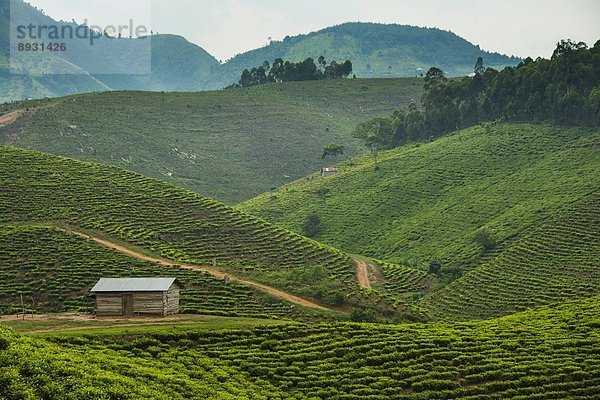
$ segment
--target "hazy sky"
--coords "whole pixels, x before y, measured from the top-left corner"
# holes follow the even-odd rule
[[[204,48],[218,59],[225,60],[236,54],[265,45],[270,37],[276,40],[349,21],[393,23],[439,28],[453,32],[486,50],[519,56],[550,57],[557,41],[563,38],[570,38],[593,45],[600,37],[600,0],[500,0],[496,1],[476,0],[302,0],[124,0],[30,0],[29,2],[57,19],[82,21],[86,19],[101,26],[126,23],[130,18],[145,24],[151,14],[151,27],[155,32],[180,34]]]

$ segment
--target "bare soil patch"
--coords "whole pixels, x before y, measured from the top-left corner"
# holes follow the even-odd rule
[[[15,111],[0,115],[0,124],[1,126],[5,126],[9,125],[13,123],[21,116],[22,112],[20,111]]]

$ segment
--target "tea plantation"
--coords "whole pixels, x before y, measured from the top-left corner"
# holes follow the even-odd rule
[[[363,253],[404,265],[381,262],[385,293],[430,311],[433,318],[466,320],[502,316],[531,307],[600,294],[600,241],[598,211],[600,184],[600,155],[597,150],[600,134],[598,130],[538,125],[501,125],[468,129],[431,143],[400,148],[382,154],[381,169],[374,171],[371,158],[364,157],[340,164],[340,175],[324,178],[312,176],[243,204],[239,208],[298,231],[306,215],[317,214],[321,221],[321,231],[315,238],[352,252]]]
[[[345,301],[345,295],[356,287],[353,266],[346,254],[293,233],[276,227],[197,194],[117,168],[82,162],[29,151],[0,147],[0,224],[33,223],[44,225],[57,221],[86,229],[101,231],[123,241],[148,249],[170,260],[201,265],[216,265],[221,268],[302,295],[314,297],[326,302],[338,304]]]
[[[340,175],[326,178],[311,176],[239,207],[298,230],[308,214],[320,215],[320,240],[372,256],[372,289],[358,289],[353,262],[346,253],[188,191],[120,169],[26,150],[0,147],[0,315],[19,312],[21,293],[30,312],[91,311],[94,303],[88,291],[99,277],[176,276],[183,282],[182,309],[187,313],[229,316],[278,318],[281,324],[241,323],[206,329],[171,322],[150,328],[85,324],[72,331],[77,322],[24,336],[0,324],[0,399],[463,399],[596,399],[600,397],[600,179],[599,131],[583,128],[563,128],[547,125],[504,124],[470,129],[430,143],[405,147],[382,154],[381,168],[375,172],[368,156],[342,163]],[[404,324],[330,322],[304,323],[307,311],[247,287],[196,271],[136,260],[55,226],[111,238],[181,263],[216,265],[219,269],[350,311],[350,304],[361,303],[350,314],[353,321],[367,321],[381,315]]]
[[[232,316],[294,316],[298,310],[292,305],[233,282],[226,282],[206,273],[159,265],[134,259],[110,249],[104,248],[89,240],[63,232],[51,227],[19,226],[0,226],[0,314],[13,314],[21,311],[20,296],[22,295],[28,312],[50,312],[54,313],[80,311],[90,312],[94,311],[94,300],[89,291],[100,277],[177,277],[183,286],[181,312],[186,313]]]
[[[427,291],[435,287],[438,283],[435,275],[429,274],[421,270],[397,264],[392,264],[384,262],[379,263],[385,282],[383,290],[388,293],[401,297],[405,297],[408,295],[412,295]]]
[[[545,222],[535,229],[526,233],[478,267],[425,300],[423,305],[434,311],[438,318],[448,318],[468,320],[508,314],[531,307],[558,302],[567,299],[588,297],[600,294],[600,192],[595,192],[560,211],[556,217]]]
[[[0,398],[82,398],[115,399],[119,398],[194,399],[206,398],[311,399],[570,399],[596,399],[600,394],[600,298],[595,297],[550,308],[543,308],[493,320],[453,324],[412,324],[399,326],[364,324],[300,324],[237,330],[182,332],[166,327],[164,332],[143,336],[63,336],[59,333],[47,341],[18,336],[5,329],[0,331]]]
[[[315,235],[315,239],[349,252],[425,269],[434,261],[445,271],[456,269],[464,272],[476,267],[488,251],[476,239],[478,232],[487,235],[491,248],[508,243],[516,236],[535,228],[563,207],[600,188],[600,156],[596,147],[600,140],[600,131],[583,128],[566,128],[548,125],[512,124],[499,124],[494,126],[470,128],[429,143],[405,146],[380,154],[380,170],[374,171],[372,158],[363,156],[339,165],[340,175],[323,178],[313,175],[244,203],[238,208],[300,233],[307,217],[313,213],[320,217],[320,231]]]

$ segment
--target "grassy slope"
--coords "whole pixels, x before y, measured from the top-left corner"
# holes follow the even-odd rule
[[[371,158],[365,156],[341,165],[339,176],[324,178],[310,176],[242,204],[239,208],[285,227],[298,231],[307,214],[316,213],[321,216],[322,230],[316,239],[354,253],[360,253],[383,259],[425,266],[431,261],[439,261],[446,267],[457,266],[464,269],[476,264],[482,254],[479,246],[474,243],[473,236],[483,226],[499,241],[503,243],[555,214],[558,209],[597,189],[600,184],[600,157],[595,146],[600,139],[600,132],[582,128],[565,128],[535,125],[497,125],[488,132],[483,128],[472,128],[427,144],[399,148],[382,154],[380,171],[373,171]]]
[[[381,262],[384,292],[429,311],[434,319],[472,319],[502,316],[533,306],[554,303],[567,299],[600,294],[600,242],[598,212],[600,180],[600,158],[597,151],[599,132],[589,129],[531,125],[500,125],[487,132],[482,128],[473,128],[429,144],[398,149],[384,153],[380,171],[373,171],[369,157],[359,158],[342,165],[340,175],[328,178],[309,177],[243,204],[240,208],[297,231],[308,213],[317,213],[322,219],[322,232],[317,239],[354,253],[361,253],[410,265],[421,270]],[[446,286],[425,272],[430,261],[440,262],[447,278],[455,268],[466,275]],[[484,228],[498,243],[495,249],[486,251],[474,241],[475,233]]]
[[[188,191],[117,168],[67,159],[36,152],[0,147],[0,223],[46,222],[59,221],[105,232],[117,238],[149,249],[164,257],[181,262],[208,264],[216,262],[219,267],[234,270],[238,274],[289,290],[297,294],[312,296],[325,300],[334,298],[336,293],[348,294],[355,286],[352,267],[347,255],[239,212],[219,203]]]
[[[162,266],[130,258],[111,249],[106,249],[91,241],[48,227],[22,226],[0,226],[0,314],[9,314],[21,311],[19,295],[23,295],[29,311],[40,312],[51,312],[94,311],[94,299],[89,291],[100,277],[137,277],[160,276],[177,277],[183,285],[181,311],[185,313],[237,316],[286,316],[295,310],[290,304],[267,296],[250,288],[231,282],[227,283],[208,274],[179,268]]]
[[[216,332],[179,330],[173,327],[165,327],[163,332],[147,334],[122,332],[124,336],[63,336],[59,333],[52,343],[13,334],[0,328],[0,342],[6,350],[0,352],[0,397],[16,398],[24,392],[45,398],[82,398],[84,393],[93,398],[137,397],[156,398],[202,398],[209,393],[215,398],[223,398],[223,390],[232,398],[259,398],[268,394],[270,398],[375,398],[400,399],[547,398],[595,399],[600,395],[600,338],[599,334],[600,298],[595,298],[478,323],[408,325],[404,326],[341,324],[267,326]]]
[[[168,93],[118,92],[75,96],[20,104],[12,107],[37,109],[13,125],[0,129],[0,143],[119,166],[184,187],[231,204],[250,198],[315,171],[328,164],[320,159],[323,146],[331,142],[346,144],[348,157],[362,153],[364,148],[350,134],[356,123],[376,115],[387,114],[420,98],[422,91],[422,79],[402,79],[349,80],[271,84],[249,89],[194,93]],[[69,129],[74,124],[78,129]]]
[[[424,300],[422,305],[432,310],[435,317],[468,320],[476,318],[486,318],[508,314],[543,304],[551,304],[565,299],[586,297],[600,294],[600,193],[596,191],[559,211],[555,217],[545,221],[490,257],[481,265],[458,280]]]

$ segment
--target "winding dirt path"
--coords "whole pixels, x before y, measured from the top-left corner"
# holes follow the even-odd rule
[[[355,258],[356,266],[356,274],[358,283],[361,288],[372,289],[371,282],[369,278],[369,268],[366,262]]]
[[[227,276],[231,280],[241,284],[254,287],[262,291],[287,301],[293,303],[307,307],[330,311],[332,310],[308,300],[299,297],[279,290],[266,285],[251,281],[239,279],[231,274],[223,272],[216,268],[190,264],[182,264],[163,258],[159,258],[147,256],[118,244],[92,235],[74,231],[60,230],[85,238],[92,240],[105,247],[111,248],[136,259],[157,263],[166,266],[178,265],[182,268],[194,270],[208,273],[218,278],[223,279]]]

